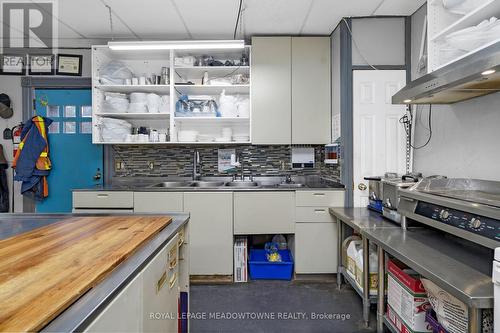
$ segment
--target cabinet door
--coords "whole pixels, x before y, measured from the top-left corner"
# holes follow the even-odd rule
[[[183,212],[183,192],[134,192],[134,213],[154,213],[177,212]]]
[[[169,267],[170,262],[169,257],[169,252],[173,249],[177,250],[177,237],[174,237],[147,265],[143,271],[143,296],[144,300],[143,323],[143,332],[161,332],[170,333],[168,329],[177,324],[177,313],[176,309],[173,311],[172,303],[177,304],[178,300],[178,290],[173,293],[169,285],[172,278],[177,276],[177,269],[171,270]]]
[[[138,332],[142,331],[143,316],[142,273],[139,273],[110,303],[98,316],[84,331],[87,332]]]
[[[190,213],[189,230],[189,253],[190,275],[231,275],[233,264],[232,248],[233,242],[233,222],[232,217],[233,205],[232,192],[195,192],[186,192],[184,195],[184,211]]]
[[[337,223],[297,223],[295,227],[295,271],[299,274],[304,274],[337,273]]]
[[[331,138],[331,104],[330,37],[292,37],[292,82],[291,86],[292,112],[292,144],[325,144],[330,142]]]
[[[252,116],[251,129],[251,139],[253,144],[291,144],[291,138],[291,37],[252,37],[251,62],[251,83],[252,87],[251,98]]]
[[[294,192],[234,192],[234,226],[235,234],[264,234],[287,233],[294,233],[295,203]]]

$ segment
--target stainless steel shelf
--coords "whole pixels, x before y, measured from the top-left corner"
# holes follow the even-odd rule
[[[386,316],[385,314],[383,320],[385,327],[387,327],[390,332],[395,333],[399,333],[399,331]]]
[[[399,229],[364,229],[360,231],[362,235],[379,246],[386,252],[404,263],[420,274],[459,299],[470,307],[479,308],[493,308],[493,285],[491,281],[491,254],[489,249],[473,246],[457,239],[451,238],[440,232],[423,228],[405,230]]]
[[[342,267],[341,266],[341,271],[342,275],[345,279],[352,287],[361,298],[363,298],[363,291],[358,285],[352,276],[347,272],[346,268]],[[377,295],[371,295],[370,294],[369,299],[370,304],[376,304],[377,302]]]

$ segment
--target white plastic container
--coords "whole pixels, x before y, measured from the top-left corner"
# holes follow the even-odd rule
[[[361,240],[354,240],[349,243],[349,244],[347,248],[347,265],[346,269],[347,273],[351,275],[354,279],[355,278],[356,270],[356,258],[358,254],[359,249],[361,249],[362,244]]]
[[[376,295],[378,290],[378,258],[376,248],[373,244],[370,245],[369,264],[369,291],[371,295]],[[355,276],[356,282],[363,291],[364,286],[363,281],[363,269],[364,265],[363,250],[362,248],[358,251],[358,255],[356,259],[356,272]]]

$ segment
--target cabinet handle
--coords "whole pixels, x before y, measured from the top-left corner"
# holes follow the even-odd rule
[[[106,194],[97,194],[97,197],[100,198],[106,198],[110,195]]]
[[[160,291],[167,280],[167,273],[165,270],[162,275],[158,281],[157,282],[157,288],[156,292],[159,293],[159,291]]]
[[[172,269],[176,267],[177,263],[177,258],[173,258],[173,260],[170,260],[169,265],[169,269]]]
[[[177,273],[176,273],[170,278],[169,285],[169,289],[172,289],[174,286],[177,280]]]
[[[317,196],[323,196],[326,194],[324,193],[315,193],[312,195]]]
[[[327,211],[324,209],[315,209],[315,212],[318,213],[324,213]]]

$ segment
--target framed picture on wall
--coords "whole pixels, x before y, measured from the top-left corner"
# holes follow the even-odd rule
[[[29,55],[29,69],[28,71],[29,75],[54,75],[54,55],[50,54],[51,55]]]
[[[82,76],[82,59],[83,59],[82,55],[57,54],[57,68],[56,75]]]
[[[5,75],[26,75],[26,57],[23,55],[7,55],[5,54],[0,56],[1,61],[0,66],[0,74]]]

